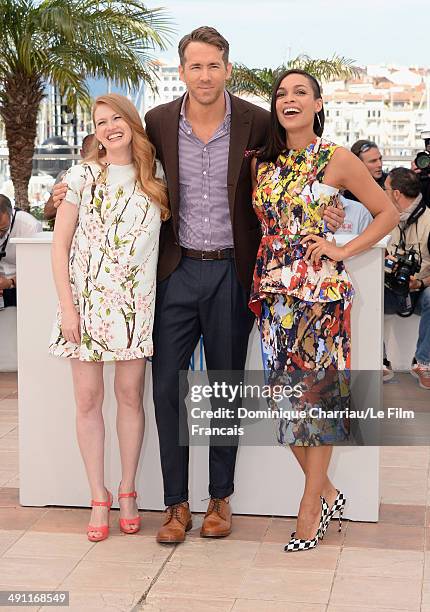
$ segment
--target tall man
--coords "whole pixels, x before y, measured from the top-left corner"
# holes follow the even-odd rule
[[[179,400],[179,370],[186,370],[199,337],[203,334],[207,370],[240,370],[244,368],[249,334],[254,318],[246,305],[260,237],[259,224],[251,205],[250,159],[245,151],[255,150],[264,142],[269,126],[270,113],[227,93],[224,89],[232,68],[228,60],[229,44],[215,29],[202,27],[185,36],[179,43],[180,77],[186,84],[188,93],[182,98],[149,111],[146,116],[146,130],[166,173],[172,217],[163,227],[160,240],[159,275],[154,333],[153,386],[167,513],[166,519],[157,536],[158,542],[179,542],[185,539],[185,530],[191,527],[191,517],[188,505],[188,447],[179,445],[180,414],[185,412],[184,399]],[[209,493],[211,497],[201,532],[202,536],[226,536],[231,531],[231,513],[228,499],[232,492],[237,447],[216,445],[209,449]]]
[[[224,90],[232,68],[228,60],[229,44],[215,29],[201,26],[179,42],[180,76],[187,86],[187,92],[182,98],[149,111],[146,116],[146,130],[166,173],[172,217],[163,227],[160,240],[159,277],[154,334],[153,385],[167,513],[166,519],[157,536],[158,542],[181,542],[191,525],[191,516],[188,504],[188,446],[179,446],[179,420],[185,409],[184,399],[179,399],[179,370],[186,370],[199,337],[203,334],[207,370],[243,370],[245,363],[248,339],[253,322],[247,303],[260,235],[259,223],[252,209],[250,162],[252,153],[264,143],[269,127],[270,113],[228,93]],[[209,493],[211,498],[201,531],[203,537],[227,536],[231,530],[231,514],[229,498],[234,489],[234,474],[237,446],[211,446],[209,452]],[[342,215],[332,224],[335,230],[342,221]]]

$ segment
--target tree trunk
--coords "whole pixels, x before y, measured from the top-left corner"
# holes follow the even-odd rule
[[[0,114],[4,122],[9,154],[9,166],[15,193],[15,205],[25,210],[29,210],[28,186],[32,171],[33,158],[35,142],[38,110],[43,96],[43,82],[38,76],[19,73],[10,75],[5,79],[0,104]]]

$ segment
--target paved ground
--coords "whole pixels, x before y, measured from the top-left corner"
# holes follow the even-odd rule
[[[331,525],[323,543],[311,552],[287,555],[282,551],[295,522],[286,518],[235,516],[233,535],[221,541],[201,539],[198,534],[203,515],[194,515],[194,526],[185,544],[173,547],[158,545],[154,538],[162,517],[161,513],[142,512],[143,530],[136,536],[126,536],[119,532],[116,510],[111,513],[112,536],[104,542],[93,544],[86,539],[85,530],[89,515],[88,509],[24,508],[19,506],[17,399],[16,375],[2,373],[0,377],[0,589],[54,589],[70,591],[70,609],[88,612],[92,610],[165,612],[194,611],[203,612],[363,612],[408,610],[430,612],[430,593],[429,478],[430,446],[382,447],[381,481],[382,493],[381,518],[378,524],[344,522],[343,532],[338,535],[336,525]],[[384,387],[387,406],[402,394],[405,407],[418,406],[423,413],[430,408],[430,393],[419,390],[413,378],[406,374]]]

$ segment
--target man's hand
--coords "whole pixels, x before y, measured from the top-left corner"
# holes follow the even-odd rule
[[[68,188],[67,183],[62,182],[55,184],[51,195],[54,207],[57,208],[60,206],[66,195]]]
[[[13,282],[12,284],[11,279],[3,276],[0,276],[0,290],[3,291],[4,289],[8,289],[13,287]]]
[[[325,210],[323,218],[331,232],[336,232],[343,223],[346,215],[343,208],[339,208],[335,206],[328,206]]]
[[[418,290],[421,289],[421,281],[417,279],[413,276],[411,276],[409,282],[409,290],[412,291]]]

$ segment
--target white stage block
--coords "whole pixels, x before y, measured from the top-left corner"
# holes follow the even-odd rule
[[[64,506],[88,506],[90,495],[75,433],[74,405],[70,366],[66,360],[49,356],[47,349],[56,309],[56,298],[50,264],[50,234],[46,233],[30,239],[16,239],[19,301],[18,322],[20,503],[29,506],[59,505]],[[235,483],[232,505],[235,513],[281,515],[296,515],[303,487],[303,477],[289,449],[279,447],[274,443],[273,447],[239,447]],[[382,341],[383,319],[382,311],[383,261],[385,242],[381,242],[378,246],[346,263],[358,291],[352,311],[352,361],[354,369],[379,370],[382,359]],[[374,521],[378,519],[379,497],[379,449],[375,447],[338,448],[334,449],[330,473],[335,484],[344,491],[349,499],[344,516],[353,520]],[[140,508],[163,509],[162,479],[152,397],[151,368],[148,363],[145,385],[146,430],[137,483]],[[105,364],[106,483],[115,493],[120,479],[119,451],[115,430],[115,406],[113,392],[113,364]],[[190,503],[193,511],[206,511],[208,496],[208,448],[192,447],[190,455]],[[261,369],[260,344],[255,328],[251,336],[248,357],[248,369]]]

